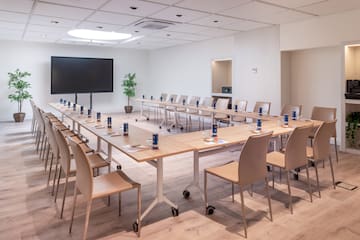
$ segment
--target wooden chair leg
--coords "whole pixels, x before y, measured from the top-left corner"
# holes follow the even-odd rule
[[[329,156],[329,159],[331,171],[333,186],[333,188],[336,189],[335,179],[333,166],[331,156]]]
[[[289,196],[289,208],[292,215],[293,213],[292,198],[291,194],[290,179],[290,173],[287,169],[286,173],[287,177],[288,190]]]
[[[54,196],[56,179],[57,175],[58,167],[59,164],[58,163],[58,159],[56,159],[57,162],[56,162],[54,175],[53,180],[52,191],[51,195]]]
[[[75,182],[74,191],[73,204],[72,208],[72,212],[70,224],[69,229],[69,233],[71,233],[72,229],[73,222],[75,211],[76,204],[77,194],[77,187]]]
[[[119,192],[118,195],[118,206],[119,204],[118,209],[119,207],[118,212],[119,216],[121,216],[121,192]]]
[[[319,195],[319,198],[321,198],[320,188],[319,181],[318,170],[317,165],[317,161],[314,161],[315,172],[316,174],[317,187]]]
[[[66,177],[64,188],[63,198],[62,202],[62,206],[60,216],[61,220],[63,218],[63,214],[65,202],[66,196],[67,191],[68,181],[69,176],[67,174]]]
[[[337,140],[335,136],[334,138],[334,145],[335,149],[336,161],[338,164],[339,160],[338,155],[338,151]]]
[[[138,229],[137,236],[140,237],[141,225],[141,187],[139,184],[138,189],[138,210],[137,208],[138,212]]]
[[[58,192],[60,179],[61,177],[62,169],[61,165],[60,167],[58,177],[56,187],[54,201],[56,204]]]
[[[271,201],[269,189],[268,183],[268,179],[269,178],[265,177],[265,183],[266,193],[267,195],[269,208],[270,220],[273,221],[272,210]]]
[[[50,162],[49,171],[47,182],[47,188],[49,185],[51,176],[52,168],[52,167],[54,156],[53,152],[52,154]]]
[[[234,204],[234,184],[232,181],[231,185],[232,183],[232,201]]]
[[[307,177],[308,187],[310,198],[311,203],[312,201],[312,190],[310,181],[309,176],[309,172],[308,163],[306,166],[306,173]]]
[[[87,202],[86,214],[85,219],[85,223],[83,235],[83,240],[86,240],[88,228],[89,221],[91,208],[92,202],[92,200],[89,200],[88,204]]]
[[[245,207],[243,194],[243,190],[241,186],[240,187],[240,194],[241,202],[242,214],[241,212],[243,222],[244,224],[244,230],[245,238],[247,238],[247,225],[246,218]]]
[[[208,205],[207,194],[207,173],[208,172],[204,171],[204,194],[205,210],[205,214],[207,214],[207,209],[206,209]]]

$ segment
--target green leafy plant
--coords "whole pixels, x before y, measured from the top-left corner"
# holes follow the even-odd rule
[[[8,97],[12,103],[14,100],[18,105],[18,112],[22,112],[22,105],[24,100],[33,98],[32,97],[30,93],[29,93],[27,89],[31,88],[31,84],[25,80],[23,79],[25,78],[32,75],[28,72],[22,72],[18,69],[17,68],[14,72],[10,72],[8,73],[9,79],[8,84],[8,88],[14,90],[13,93],[9,94]]]
[[[360,118],[360,112],[352,112],[347,115],[346,120],[347,124],[346,129],[346,138],[349,142],[351,146],[355,146],[356,140],[356,133],[359,128]]]
[[[123,81],[122,86],[124,88],[123,92],[128,98],[128,107],[130,104],[130,98],[135,96],[135,89],[137,84],[135,80],[136,76],[136,73],[130,73],[126,74]]]

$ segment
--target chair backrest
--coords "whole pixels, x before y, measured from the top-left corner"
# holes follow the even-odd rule
[[[53,129],[56,140],[58,145],[59,153],[60,159],[59,157],[59,162],[61,165],[65,173],[68,174],[70,171],[70,167],[71,155],[68,143],[65,137],[60,130],[55,127]]]
[[[292,112],[295,111],[297,117],[301,116],[302,110],[302,105],[297,105],[285,104],[282,109],[281,114],[282,117],[283,115],[288,114],[290,116],[292,116]]]
[[[238,107],[238,111],[241,112],[245,112],[247,107],[247,101],[245,100],[235,100],[232,105],[233,105],[233,109],[236,104]]]
[[[177,98],[177,94],[170,94],[168,99],[167,102],[171,103],[171,99],[173,99],[173,103],[176,103]]]
[[[315,120],[326,121],[332,121],[336,119],[336,108],[321,107],[315,106],[312,111],[311,119]]]
[[[240,154],[239,165],[238,174],[239,172],[239,184],[243,186],[253,183],[259,180],[264,180],[267,174],[266,165],[266,155],[268,151],[268,147],[270,139],[272,135],[272,131],[264,134],[250,136],[246,142]]]
[[[218,98],[216,102],[216,109],[221,110],[226,110],[228,107],[229,99],[227,98]]]
[[[178,104],[182,104],[185,99],[185,104],[187,104],[187,102],[188,96],[184,95],[182,95],[178,98],[177,102]]]
[[[38,127],[40,131],[44,131],[44,121],[42,116],[43,112],[40,108],[36,107],[35,108],[35,116],[38,126]]]
[[[52,151],[55,157],[57,158],[59,153],[58,151],[58,147],[57,142],[53,133],[52,125],[51,124],[50,120],[46,117],[44,113],[42,114],[45,128],[45,133],[47,137],[49,143]]]
[[[313,148],[314,159],[317,160],[326,160],[330,155],[330,139],[333,135],[334,130],[336,127],[336,120],[333,121],[325,122],[324,121],[321,125],[317,130],[314,137]]]
[[[196,105],[196,102],[199,101],[200,103],[200,97],[196,96],[192,96],[189,102],[189,105]]]
[[[255,113],[259,112],[260,106],[262,109],[262,114],[267,115],[271,112],[270,111],[271,103],[269,102],[256,102],[254,108],[253,112],[255,112]]]
[[[285,149],[285,168],[288,170],[294,169],[306,165],[308,160],[307,161],[306,150],[307,140],[310,133],[314,125],[310,124],[300,127],[296,127],[288,138]]]
[[[91,199],[93,188],[92,170],[90,166],[88,157],[87,156],[82,148],[80,144],[78,144],[70,138],[68,136],[68,140],[74,156],[76,163],[76,170],[77,168],[76,177],[76,186],[79,190],[84,196],[87,200]]]
[[[205,97],[202,102],[201,105],[203,107],[211,107],[213,102],[213,98],[211,97]]]
[[[166,101],[167,99],[167,95],[169,94],[165,93],[161,93],[161,97],[159,98],[162,98],[162,101]]]

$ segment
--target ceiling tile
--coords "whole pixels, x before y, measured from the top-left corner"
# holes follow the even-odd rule
[[[251,2],[246,4],[221,12],[222,14],[240,18],[250,20],[261,21],[268,16],[272,15],[278,12],[284,11],[284,8],[279,7],[259,2]]]
[[[138,16],[147,16],[155,13],[167,7],[163,5],[159,4],[146,2],[137,0],[112,0],[101,8],[102,10],[121,13]],[[131,9],[131,7],[135,7],[138,9]]]
[[[287,23],[304,20],[307,19],[315,17],[312,15],[307,14],[298,12],[291,10],[287,10],[285,11],[279,12],[275,14],[266,16],[263,17],[262,20],[263,21],[274,24],[282,24]]]
[[[151,2],[155,2],[168,5],[172,5],[180,2],[183,0],[150,0]],[[144,0],[146,1],[148,0]]]
[[[0,21],[4,21],[20,23],[26,23],[28,18],[28,14],[18,13],[13,13],[2,11],[0,11]]]
[[[212,27],[219,27],[230,24],[236,21],[237,21],[237,19],[232,17],[228,17],[217,15],[213,14],[215,15],[209,15],[205,17],[190,22],[190,23],[195,24]]]
[[[273,4],[290,8],[296,8],[304,6],[315,3],[320,2],[325,0],[264,0],[262,1],[267,2]]]
[[[311,13],[319,15],[327,15],[356,9],[360,8],[360,1],[358,0],[345,0],[347,1],[341,0],[330,0],[310,5],[298,9],[300,10]]]
[[[184,0],[177,4],[174,4],[177,6],[186,8],[196,10],[204,11],[214,13],[224,10],[250,2],[252,0],[220,0],[222,1],[216,0]]]
[[[209,37],[204,35],[191,34],[185,33],[181,33],[165,31],[159,31],[155,33],[150,35],[150,36],[163,38],[168,39],[176,39],[194,41],[198,41],[202,40],[209,39]]]
[[[0,10],[13,11],[15,12],[30,13],[33,4],[33,0],[0,0]]]
[[[197,33],[201,31],[204,31],[210,29],[207,27],[202,26],[187,24],[176,24],[172,26],[171,26],[165,29],[168,31],[174,32],[189,33]]]
[[[27,31],[24,36],[24,40],[35,41],[55,41],[63,37],[63,34],[48,32],[37,32]]]
[[[170,21],[179,22],[189,22],[199,18],[209,15],[201,12],[190,10],[174,7],[170,7],[153,15],[151,15],[152,18],[156,18]]]
[[[34,10],[34,14],[49,16],[59,17],[68,19],[83,20],[93,12],[92,10],[82,9],[81,8],[69,7],[57,5],[45,3],[38,3],[35,8]]]
[[[132,34],[134,36],[147,35],[158,31],[160,30],[155,30],[143,28],[135,26],[128,26],[130,27],[125,27],[118,30],[119,32],[128,33]]]
[[[199,34],[201,34],[213,37],[227,36],[229,35],[236,34],[237,32],[237,31],[222,29],[214,28],[209,29],[204,31],[199,32]]]
[[[107,0],[39,0],[42,2],[54,3],[64,5],[79,7],[85,8],[96,9],[103,5]]]
[[[37,32],[50,33],[62,33],[66,34],[71,28],[67,28],[55,27],[48,26],[36,25],[31,24],[27,26],[27,31]]]
[[[115,25],[103,23],[92,22],[86,21],[87,22],[83,22],[77,26],[77,28],[90,29],[100,31],[118,31],[121,27],[119,25]]]
[[[21,40],[23,32],[23,31],[18,30],[14,30],[2,29],[0,27],[0,39],[9,40]]]
[[[272,25],[260,23],[244,20],[237,20],[237,21],[227,25],[221,26],[224,28],[232,30],[242,31],[246,31],[255,29],[264,27],[268,27]]]
[[[14,30],[18,30],[23,31],[25,27],[25,24],[23,23],[19,23],[5,22],[1,22],[0,20],[0,29]]]
[[[124,25],[122,26],[128,25],[137,21],[141,19],[140,17],[131,16],[127,15],[111,13],[99,11],[97,11],[97,12],[87,19],[87,20],[95,22],[106,23],[113,24]]]
[[[48,26],[55,27],[73,27],[75,26],[80,22],[76,20],[64,19],[65,18],[50,17],[37,15],[33,15],[31,18],[29,23],[32,24]]]

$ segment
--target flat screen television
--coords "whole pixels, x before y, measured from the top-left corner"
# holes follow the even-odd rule
[[[113,59],[95,58],[67,57],[51,56],[51,94],[80,93],[110,92],[113,92]]]

